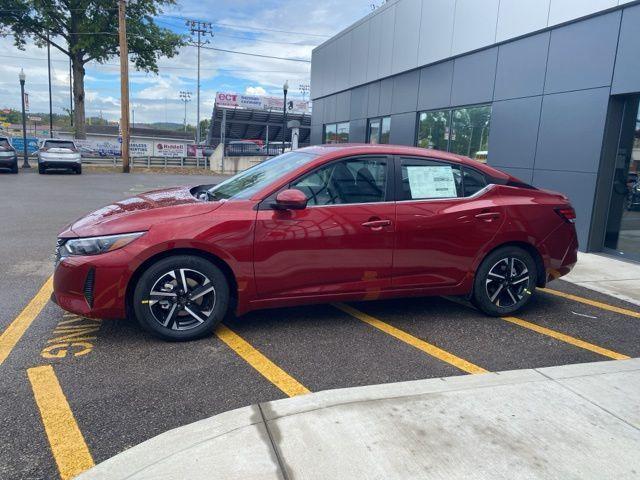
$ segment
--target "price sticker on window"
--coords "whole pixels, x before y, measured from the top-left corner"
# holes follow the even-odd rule
[[[412,199],[437,198],[448,198],[457,197],[457,192],[453,169],[449,166],[406,166],[407,172]]]

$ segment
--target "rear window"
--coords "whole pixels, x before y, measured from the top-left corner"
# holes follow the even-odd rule
[[[44,146],[46,148],[62,148],[74,150],[75,146],[73,142],[71,141],[56,141],[46,140]]]
[[[5,150],[10,149],[12,148],[7,138],[0,138],[0,148]]]

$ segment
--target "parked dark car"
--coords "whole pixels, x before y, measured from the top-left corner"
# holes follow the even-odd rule
[[[16,151],[12,145],[8,137],[0,136],[0,169],[9,169],[11,173],[18,174],[18,161]]]

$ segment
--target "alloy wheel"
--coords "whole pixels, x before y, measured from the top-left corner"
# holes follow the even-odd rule
[[[183,268],[168,271],[160,276],[149,292],[148,303],[149,308],[154,318],[162,327],[172,330],[188,330],[197,327],[206,321],[213,311],[216,303],[216,292],[213,284],[206,275],[196,270]]]
[[[515,257],[506,257],[495,263],[488,272],[485,282],[485,287],[488,298],[495,306],[503,308],[509,308],[520,302],[526,293],[529,283],[529,272],[525,263],[521,260]]]

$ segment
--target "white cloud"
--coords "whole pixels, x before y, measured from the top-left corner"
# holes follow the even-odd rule
[[[245,94],[250,95],[266,95],[267,93],[265,89],[263,87],[259,86],[247,86],[245,90]]]

